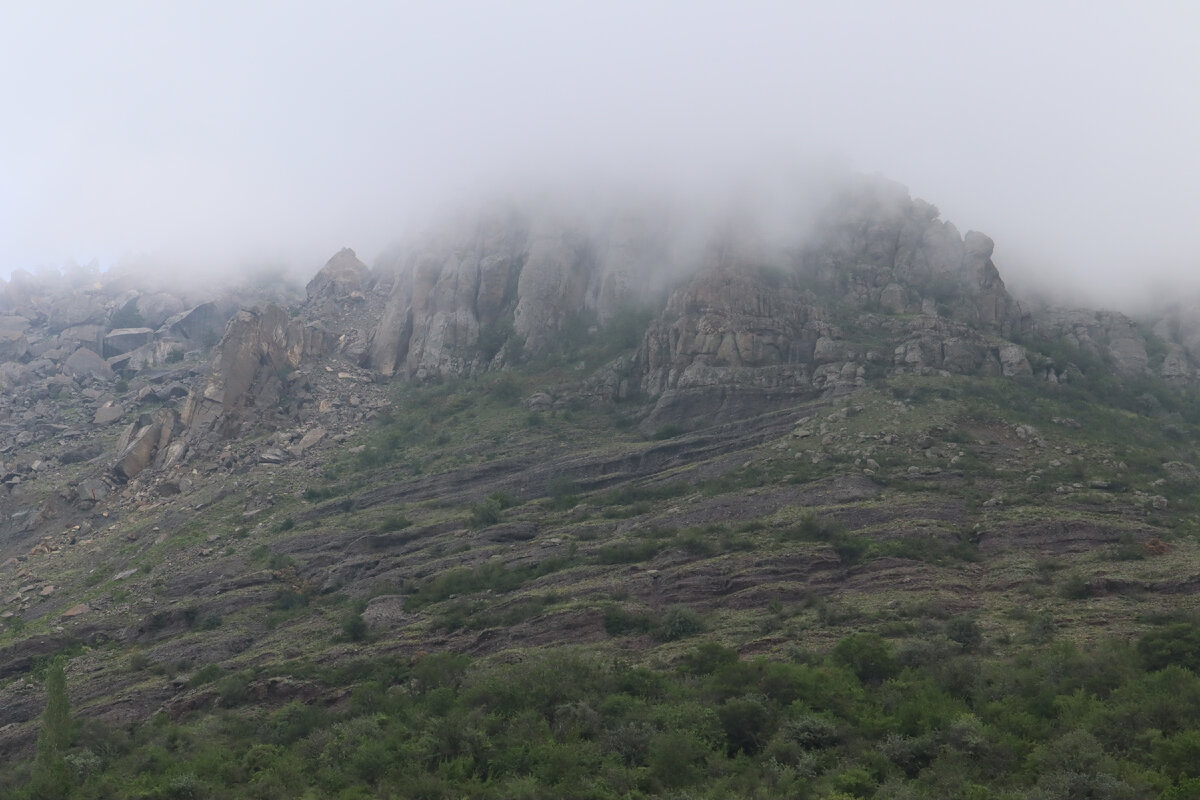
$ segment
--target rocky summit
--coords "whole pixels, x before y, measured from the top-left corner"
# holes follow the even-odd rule
[[[304,287],[268,281],[186,293],[135,273],[81,269],[15,274],[0,286],[0,722],[1,785],[11,797],[1195,797],[1200,619],[1197,615],[1200,317],[1181,306],[1149,316],[1024,304],[1006,289],[986,234],[960,230],[895,182],[859,177],[767,214],[696,216],[643,203],[577,210],[570,204],[505,202],[481,206],[400,245],[369,267],[349,248],[336,253]],[[50,720],[65,691],[71,730]]]

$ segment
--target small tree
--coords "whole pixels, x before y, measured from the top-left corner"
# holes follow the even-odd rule
[[[42,727],[38,737],[37,750],[30,781],[30,796],[42,800],[59,800],[70,796],[73,788],[67,764],[64,757],[72,738],[72,725],[69,702],[67,695],[63,659],[59,657],[53,660],[47,669],[45,682],[46,694],[46,704],[42,719]]]
[[[342,633],[346,640],[352,642],[361,642],[366,639],[369,631],[367,623],[361,613],[356,613],[352,612],[343,619],[342,624]]]

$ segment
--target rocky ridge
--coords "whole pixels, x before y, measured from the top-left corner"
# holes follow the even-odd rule
[[[548,386],[531,404],[641,400],[641,429],[651,431],[699,416],[729,420],[803,399],[847,394],[887,374],[998,376],[1061,382],[1088,370],[1109,370],[1124,378],[1155,376],[1192,388],[1200,337],[1176,316],[1143,326],[1117,312],[1051,309],[1029,313],[1009,294],[991,258],[994,243],[978,231],[962,235],[932,207],[888,180],[862,178],[833,193],[818,213],[797,213],[786,233],[769,233],[745,220],[725,221],[683,242],[669,214],[619,209],[596,217],[503,204],[446,225],[368,268],[349,248],[338,253],[309,281],[303,302],[259,294],[211,297],[136,290],[129,277],[87,271],[14,275],[0,290],[0,380],[6,388],[0,415],[0,451],[11,454],[3,481],[10,489],[53,466],[87,463],[70,471],[64,495],[107,493],[154,467],[155,480],[174,485],[189,470],[218,458],[241,433],[293,431],[287,443],[360,414],[367,391],[347,394],[346,387],[398,379],[425,382],[485,373],[566,352],[566,344],[618,335],[631,345],[613,361],[592,367],[569,386]],[[11,507],[11,520],[37,517]]]
[[[1012,554],[1015,587],[1029,583],[1025,552],[1075,553],[1152,540],[1190,468],[1181,462],[1122,495],[1131,471],[1116,452],[1102,452],[1096,477],[1083,475],[1076,422],[1065,415],[1047,422],[1050,431],[998,423],[963,425],[949,414],[895,433],[896,419],[930,413],[915,402],[867,394],[883,378],[943,381],[968,375],[1052,385],[1108,369],[1125,378],[1155,376],[1193,389],[1200,336],[1176,317],[1141,325],[1114,311],[1024,311],[1003,286],[986,236],[959,231],[897,185],[864,180],[782,241],[733,225],[685,247],[644,217],[618,213],[603,223],[509,208],[445,229],[369,269],[350,249],[337,253],[306,287],[305,298],[243,294],[243,301],[136,291],[116,278],[18,275],[0,289],[0,456],[1,625],[42,625],[45,632],[0,649],[0,677],[17,675],[67,641],[148,646],[159,660],[234,659],[267,631],[177,641],[197,608],[218,617],[258,610],[278,590],[362,595],[372,627],[405,631],[401,647],[422,646],[401,592],[370,598],[368,585],[422,580],[502,554],[519,566],[560,557],[601,492],[667,474],[696,485],[761,469],[779,477],[778,485],[744,496],[701,496],[595,522],[576,541],[587,558],[603,559],[606,544],[660,518],[692,526],[716,519],[744,525],[796,507],[820,506],[854,530],[886,539],[893,524],[915,520],[940,543],[970,536],[983,552]],[[398,411],[394,384],[436,384],[543,363],[557,381],[522,393],[519,413],[530,432],[579,407],[614,409],[648,433],[699,427],[684,438],[649,443],[627,430],[577,455],[574,440],[503,438],[486,460],[473,462],[482,444],[446,440],[460,463],[426,475],[417,465],[327,502],[305,497],[339,456],[369,454],[368,423]],[[629,583],[636,603],[753,607],[769,601],[775,575],[819,592],[932,587],[967,608],[970,588],[993,580],[976,569],[957,587],[943,588],[944,573],[894,557],[849,569],[827,544],[817,553],[782,560],[734,553],[726,563],[693,569],[687,558],[669,552],[651,569],[623,566],[607,577]],[[178,713],[213,700],[182,685],[126,692],[133,678],[113,673],[90,701],[109,719],[134,720],[159,707]],[[513,628],[506,639],[439,634],[441,643],[480,652],[569,633],[590,641],[604,638],[595,614],[571,611],[544,625]],[[960,488],[972,457],[996,465],[979,512],[956,497],[876,504],[885,476],[904,487]],[[1048,503],[1086,502],[1109,510],[1048,527],[1008,507],[1014,482]],[[447,511],[500,493],[528,503],[523,517],[475,529]],[[6,689],[0,744],[19,742],[36,711],[18,686]],[[591,498],[555,517],[536,502],[564,475]],[[261,566],[241,539],[287,533],[300,526],[294,538],[271,539],[278,564]],[[190,520],[215,508],[224,516],[212,532],[188,529]],[[174,553],[152,578],[138,571],[157,549]],[[1146,579],[1147,590],[1180,593],[1193,582]],[[382,512],[424,503],[415,526]],[[579,341],[605,356],[598,364],[580,355]],[[1103,590],[1116,595],[1124,584],[1107,577]]]

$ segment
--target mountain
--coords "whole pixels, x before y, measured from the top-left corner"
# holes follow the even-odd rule
[[[506,796],[1192,797],[1200,640],[1196,618],[1200,328],[1184,309],[1137,321],[1114,311],[1024,307],[1005,289],[987,235],[960,231],[897,183],[858,177],[797,199],[700,215],[669,205],[508,202],[483,205],[397,248],[370,269],[349,249],[336,253],[302,290],[268,281],[185,295],[141,277],[88,271],[15,275],[0,288],[0,602],[0,735],[6,791],[19,796],[62,774],[60,790],[79,797]],[[62,663],[77,732],[67,745],[36,744],[52,663]]]

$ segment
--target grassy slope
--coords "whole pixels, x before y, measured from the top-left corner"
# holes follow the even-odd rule
[[[71,648],[68,678],[77,712],[100,715],[118,728],[165,710],[164,722],[119,735],[111,756],[97,756],[119,775],[164,745],[168,729],[194,743],[215,725],[236,742],[236,719],[253,720],[300,700],[328,715],[317,727],[357,715],[371,686],[408,686],[416,706],[393,711],[436,716],[412,676],[432,653],[464,653],[475,659],[474,678],[512,663],[541,664],[537,653],[565,645],[583,647],[584,658],[646,666],[669,683],[701,643],[788,664],[819,664],[847,635],[877,633],[892,653],[946,646],[946,632],[978,630],[967,654],[982,673],[1038,654],[1051,641],[1088,645],[1135,636],[1165,621],[1194,618],[1198,520],[1188,464],[1200,428],[1137,415],[1069,390],[980,379],[898,377],[843,399],[780,412],[749,425],[700,427],[663,441],[643,441],[621,415],[581,410],[529,413],[517,400],[557,376],[516,374],[421,389],[399,388],[390,415],[328,456],[323,471],[256,465],[223,486],[202,485],[186,517],[164,507],[138,510],[87,545],[48,557],[39,574],[61,586],[59,595],[94,607],[87,624],[109,626],[111,643]],[[843,758],[809,767],[804,791],[869,796],[875,785],[917,775]],[[0,640],[8,643],[73,626],[49,612]],[[163,787],[187,773],[165,766],[143,787],[148,796],[189,796]],[[686,680],[672,695],[712,707],[730,701]],[[660,776],[631,786],[630,792],[670,792]],[[697,783],[716,762],[696,758]],[[850,714],[838,725],[871,726]]]

